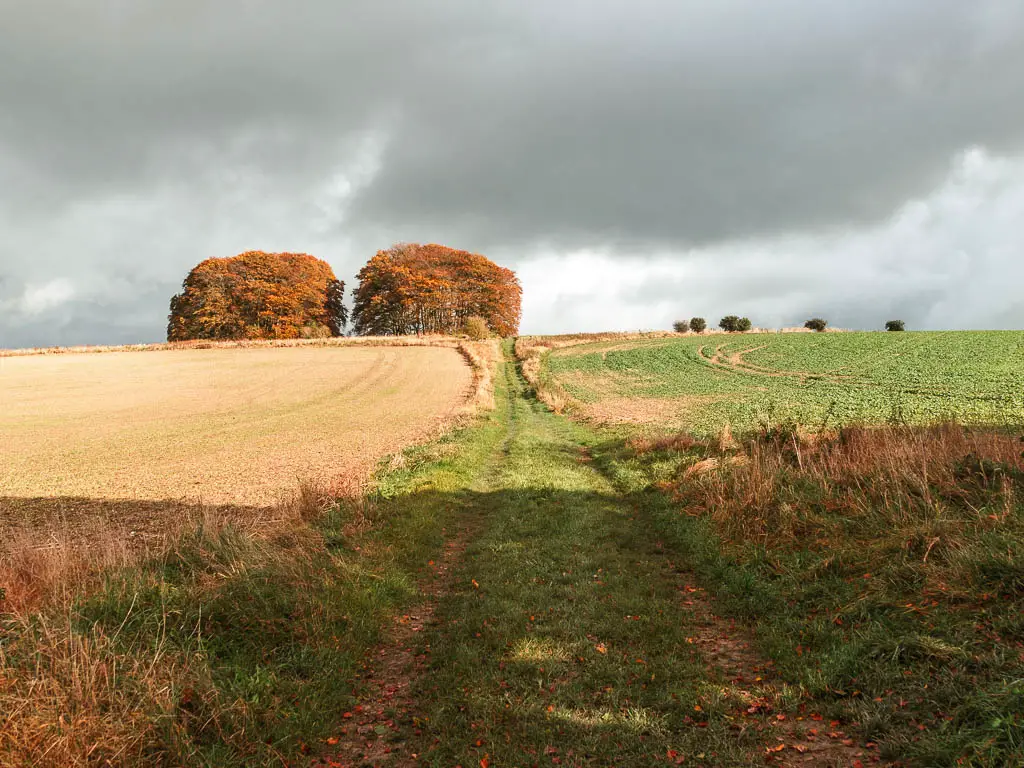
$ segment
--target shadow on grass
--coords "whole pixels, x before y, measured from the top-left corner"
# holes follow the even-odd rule
[[[765,736],[743,718],[744,700],[730,681],[719,680],[686,640],[694,630],[679,598],[675,568],[691,570],[720,602],[721,611],[753,623],[763,646],[810,710],[858,726],[896,750],[934,760],[987,750],[997,759],[1021,746],[1019,717],[1024,691],[1007,681],[1024,677],[1007,638],[1020,631],[1021,599],[986,604],[983,616],[952,603],[909,612],[903,584],[876,573],[887,592],[867,591],[859,562],[825,551],[755,552],[742,561],[728,558],[705,521],[688,516],[660,492],[628,489],[640,474],[619,442],[594,442],[582,459],[610,479],[618,493],[528,487],[488,492],[435,490],[429,481],[356,510],[339,504],[316,521],[257,540],[241,521],[268,514],[266,508],[218,507],[223,525],[187,525],[160,556],[109,570],[101,584],[76,599],[68,629],[101,656],[96,662],[129,670],[107,690],[75,691],[76,680],[51,681],[52,699],[37,702],[59,732],[60,713],[83,712],[130,689],[146,717],[123,726],[142,730],[134,765],[158,758],[173,764],[253,765],[300,757],[306,744],[330,737],[360,698],[368,665],[391,617],[415,604],[454,528],[472,524],[483,531],[451,571],[425,644],[432,650],[429,672],[418,682],[415,711],[383,713],[394,726],[367,735],[425,754],[428,765],[529,755],[528,763],[558,757],[569,765],[613,757],[622,765],[650,765],[672,754],[705,755],[708,764],[741,765]],[[169,517],[187,521],[203,509],[178,503],[1,499],[2,525],[103,527],[163,538]],[[14,691],[36,673],[38,657],[26,628],[2,668]]]
[[[63,539],[77,540],[110,534],[130,536],[139,543],[162,541],[168,535],[205,517],[241,523],[266,519],[274,515],[273,507],[234,505],[208,505],[180,500],[129,500],[77,497],[20,497],[0,496],[0,532],[6,540],[25,534],[42,542]]]

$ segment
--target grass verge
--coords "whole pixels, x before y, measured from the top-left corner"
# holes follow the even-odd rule
[[[1024,764],[1024,465],[1019,437],[1002,431],[945,426],[930,428],[848,428],[831,437],[812,439],[786,428],[768,431],[731,452],[685,438],[628,441],[612,434],[595,452],[595,462],[644,512],[648,522],[699,576],[724,609],[754,627],[759,646],[775,661],[779,674],[797,688],[800,699],[827,717],[855,723],[863,735],[880,744],[882,758],[913,766],[1006,766]]]

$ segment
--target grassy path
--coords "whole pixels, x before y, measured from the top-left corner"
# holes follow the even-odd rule
[[[506,393],[508,434],[499,460],[484,468],[462,499],[481,531],[452,570],[450,586],[438,605],[428,641],[431,652],[430,670],[415,683],[419,725],[412,747],[422,764],[434,766],[630,765],[681,764],[745,765],[761,740],[754,730],[714,711],[723,698],[693,639],[700,633],[695,613],[685,610],[686,590],[669,568],[664,554],[635,519],[635,511],[592,465],[585,431],[526,398],[509,362]]]
[[[471,450],[452,460],[458,472],[443,483],[403,484],[390,509],[381,510],[385,519],[422,518],[427,507],[449,519],[447,552],[420,587],[421,601],[403,614],[366,673],[367,688],[325,761],[329,765],[473,767],[706,765],[855,765],[858,753],[835,722],[818,734],[820,717],[795,708],[767,662],[750,647],[744,630],[717,616],[711,601],[655,535],[647,498],[617,486],[606,448],[591,431],[551,412],[527,394],[512,361],[507,361],[497,409]]]

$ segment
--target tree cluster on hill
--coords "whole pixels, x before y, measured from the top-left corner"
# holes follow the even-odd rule
[[[822,318],[813,318],[805,322],[804,327],[817,332],[824,332],[828,326],[828,322]]]
[[[469,318],[476,316],[483,319],[491,331],[505,337],[517,334],[521,311],[521,287],[515,273],[492,262],[483,256],[438,245],[401,244],[379,252],[358,273],[359,285],[354,294],[353,320],[356,332],[363,335],[401,335],[415,333],[456,333],[461,331]]]
[[[719,327],[723,330],[729,332],[746,332],[752,330],[752,323],[749,318],[733,315],[729,315],[722,318],[719,323]]]
[[[171,299],[167,335],[169,341],[201,339],[274,339],[340,335],[347,321],[347,309],[343,303],[344,283],[338,280],[326,262],[306,254],[252,251],[228,258],[211,258],[200,263],[184,279],[182,292]]]

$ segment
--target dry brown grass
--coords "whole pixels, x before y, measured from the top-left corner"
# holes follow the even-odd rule
[[[494,390],[494,375],[502,355],[499,341],[495,339],[462,341],[459,345],[459,349],[471,367],[473,374],[473,383],[472,394],[464,407],[464,411],[470,413],[489,411],[495,409]]]
[[[677,492],[692,514],[707,514],[727,539],[739,542],[761,541],[770,546],[818,540],[825,547],[834,537],[862,529],[874,540],[879,530],[903,535],[909,546],[924,546],[934,558],[936,551],[955,549],[965,533],[1002,524],[1018,499],[1013,476],[1024,477],[1024,457],[1020,437],[1003,431],[947,424],[930,427],[850,427],[829,435],[809,435],[786,429],[747,442],[739,455],[745,460],[720,465],[722,470],[693,472],[679,482]],[[845,519],[851,528],[841,534],[834,526]],[[992,514],[993,507],[1004,511]]]
[[[686,452],[700,444],[695,438],[686,432],[680,432],[672,434],[653,436],[635,436],[627,440],[626,444],[629,449],[638,455],[661,451]]]
[[[126,536],[124,527],[102,517],[101,503],[93,503],[99,518],[84,526],[76,519],[77,530],[52,527],[44,545],[27,533],[0,546],[0,583],[6,591],[0,602],[0,638],[6,634],[12,642],[0,645],[0,765],[79,766],[137,764],[170,765],[166,753],[170,744],[186,745],[196,730],[214,733],[225,742],[245,737],[232,724],[245,718],[245,702],[220,702],[209,676],[198,633],[193,654],[169,650],[166,646],[128,643],[96,626],[85,632],[72,628],[71,600],[99,587],[106,572],[145,559],[169,562],[180,556],[181,547],[214,550],[233,540],[246,554],[237,564],[222,555],[204,558],[210,563],[220,562],[222,571],[208,566],[204,576],[212,590],[237,567],[260,568],[272,562],[278,572],[292,570],[300,580],[302,567],[324,544],[310,524],[340,499],[349,511],[346,535],[355,535],[370,527],[364,478],[348,477],[325,487],[306,482],[275,507],[250,509],[243,515],[233,508],[180,505],[172,524],[160,535]]]
[[[100,633],[85,635],[70,631],[66,623],[54,625],[41,617],[31,621],[7,621],[7,629],[23,640],[32,640],[38,664],[33,675],[13,674],[6,662],[7,653],[0,648],[0,673],[7,673],[0,688],[0,759],[4,765],[49,766],[120,765],[129,756],[137,756],[155,741],[155,729],[151,717],[153,705],[171,708],[174,680],[184,677],[177,668],[187,663],[186,659],[166,657],[159,653],[131,656],[116,652],[110,638]],[[172,684],[157,690],[124,685],[124,680],[143,681],[157,678]]]
[[[245,701],[220,702],[209,675],[197,625],[194,648],[189,652],[168,649],[161,641],[155,645],[124,642],[119,630],[109,633],[95,625],[87,633],[73,628],[70,616],[53,606],[49,611],[27,613],[11,611],[0,613],[0,626],[14,641],[5,648],[0,646],[0,765],[27,765],[57,768],[70,766],[173,765],[167,750],[177,743],[185,747],[198,729],[227,743],[245,738],[235,724],[245,720]],[[288,548],[268,545],[270,529],[255,540],[251,531],[245,536],[250,550],[245,566],[260,567],[273,558],[278,568],[305,561],[303,536],[313,542],[312,530],[291,528],[290,537],[299,541]],[[213,542],[224,532],[213,524],[204,530],[207,540]],[[205,575],[212,585],[230,574],[211,572]],[[176,621],[169,612],[161,621]],[[174,557],[171,547],[161,557]],[[75,584],[80,591],[88,585]]]
[[[390,347],[427,346],[457,348],[462,341],[461,337],[438,335],[423,335],[419,336],[368,336],[303,339],[247,340],[197,340],[193,341],[123,345],[86,345],[67,347],[44,347],[9,349],[0,349],[0,357],[77,354],[99,354],[117,352],[182,351],[202,349],[269,349],[312,347]]]
[[[533,389],[538,399],[547,405],[556,413],[562,413],[577,406],[572,397],[556,382],[543,376],[543,357],[553,348],[557,346],[557,342],[549,342],[538,337],[521,337],[516,339],[514,346],[514,354],[519,362],[522,375]],[[568,340],[565,345],[583,342]]]
[[[30,517],[5,518],[0,514],[0,529],[6,534],[0,542],[0,586],[4,594],[0,602],[0,615],[27,616],[31,611],[68,605],[72,598],[100,579],[105,572],[169,552],[183,533],[190,530],[221,531],[229,526],[252,539],[265,540],[313,521],[340,498],[354,511],[362,510],[368,480],[360,475],[334,478],[329,485],[305,481],[275,505],[246,507],[228,505],[212,506],[179,502],[119,501],[84,499],[33,500],[21,510],[32,513]]]
[[[612,397],[581,405],[579,410],[584,417],[598,424],[627,424],[654,425],[666,429],[679,429],[687,424],[690,416],[706,405],[722,400],[720,396],[691,395],[665,398],[649,397]],[[587,384],[601,392],[601,382],[594,377]]]

